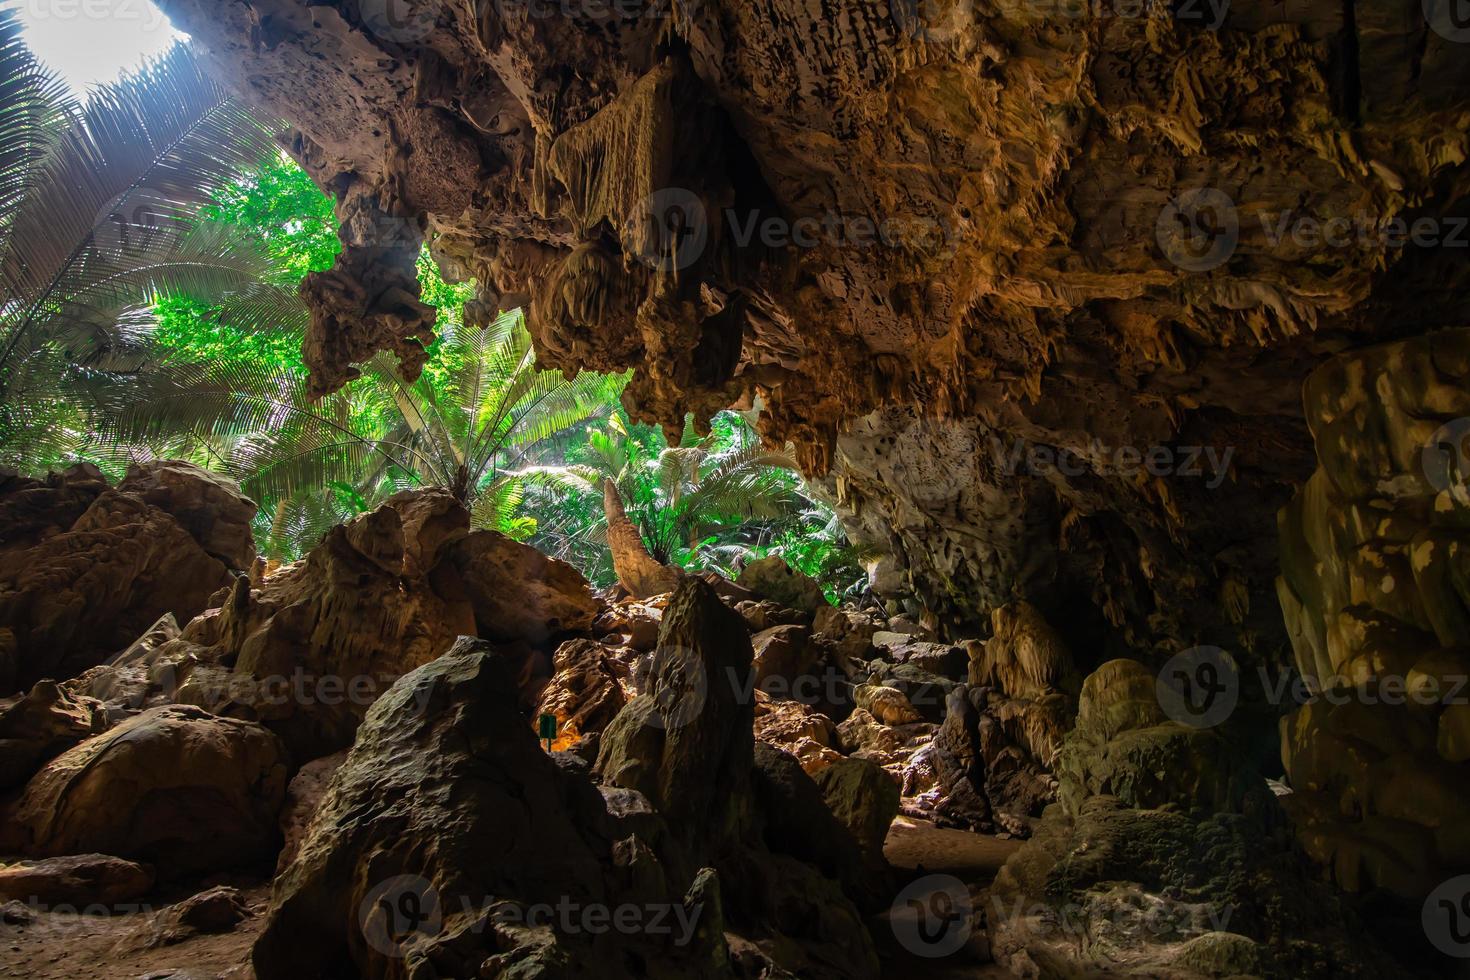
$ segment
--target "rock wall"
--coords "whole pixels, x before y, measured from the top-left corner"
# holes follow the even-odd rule
[[[838,494],[886,548],[934,619],[979,621],[1000,600],[1023,597],[1047,609],[1085,602],[1102,632],[1137,649],[1186,640],[1270,651],[1284,640],[1274,618],[1271,518],[1310,466],[1297,386],[1318,362],[1345,347],[1467,322],[1464,264],[1450,244],[1470,179],[1470,65],[1449,26],[1432,26],[1417,5],[1237,2],[1225,6],[956,2],[819,5],[801,0],[707,0],[703,3],[527,5],[477,1],[164,0],[163,7],[246,93],[299,127],[288,147],[338,199],[346,250],[337,267],[305,287],[314,318],[305,350],[316,390],[337,389],[372,350],[395,350],[412,376],[431,328],[407,260],[426,236],[446,273],[481,284],[471,317],[524,305],[544,366],[636,371],[625,400],[635,416],[673,426],[731,405],[757,409],[767,438],[794,444],[808,473],[834,472]],[[1068,452],[1066,470],[1017,472],[1009,454],[1016,445]],[[1217,474],[1183,476],[1207,447],[1223,462]],[[1436,235],[1383,234],[1426,218]],[[1165,453],[1156,466],[1117,453]]]
[[[42,480],[0,476],[0,696],[26,688],[43,678],[66,679],[121,652],[167,613],[184,622],[206,609],[211,597],[251,570],[256,556],[250,525],[257,508],[229,481],[185,462],[153,462],[132,466],[123,480],[113,489],[97,469],[83,464]]]
[[[1412,897],[1425,895],[1441,880],[1470,869],[1470,698],[1470,330],[1453,330],[1342,354],[1317,369],[1305,387],[1306,412],[1316,441],[1318,469],[1280,517],[1283,566],[1278,588],[1308,704],[1282,722],[1283,760],[1295,792],[1289,800],[1304,847],[1347,890],[1381,887]]]

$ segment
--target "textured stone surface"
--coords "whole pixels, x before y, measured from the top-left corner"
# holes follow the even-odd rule
[[[1288,12],[1266,1],[1081,19],[1059,5],[875,4],[827,17],[790,0],[657,5],[643,16],[541,16],[529,7],[416,5],[397,18],[343,2],[165,0],[177,25],[210,46],[229,77],[301,128],[292,150],[339,199],[347,252],[306,294],[315,309],[309,361],[318,388],[338,387],[371,349],[394,349],[415,372],[427,321],[408,274],[408,256],[426,230],[446,270],[481,282],[480,309],[526,305],[544,363],[566,369],[637,370],[626,399],[639,416],[673,426],[731,404],[760,405],[764,433],[796,444],[808,471],[833,471],[833,493],[936,618],[979,620],[1010,598],[1089,604],[1077,633],[1099,629],[1145,643],[1206,629],[1217,642],[1273,633],[1271,516],[1304,473],[1305,432],[1294,387],[1322,357],[1363,337],[1464,322],[1454,293],[1465,272],[1452,249],[1395,246],[1375,232],[1392,219],[1447,212],[1467,191],[1469,69],[1458,46],[1416,14],[1312,5]],[[1228,473],[1178,478],[1114,466],[1116,448],[1234,448]],[[1018,472],[1008,462],[1015,440],[1079,456],[1077,472]],[[1213,187],[1234,202],[1226,214],[1170,208],[1182,196]],[[1277,231],[1302,218],[1320,223],[1313,236]]]
[[[312,759],[346,748],[368,707],[401,675],[445,653],[459,636],[491,636],[518,659],[517,677],[530,704],[551,674],[551,652],[536,645],[569,631],[590,629],[601,606],[580,573],[503,536],[469,530],[469,514],[450,494],[432,490],[398,494],[375,510],[329,531],[307,557],[268,576],[256,589],[239,579],[223,606],[191,621],[177,637],[136,653],[152,678],[166,677],[172,698],[220,713],[248,716],[279,732],[299,758]]]
[[[337,771],[296,859],[277,880],[267,925],[253,956],[261,980],[319,972],[350,962],[364,975],[407,978],[431,967],[441,975],[470,976],[509,973],[646,977],[735,976],[725,933],[752,938],[762,970],[777,962],[816,977],[876,976],[870,943],[848,899],[814,869],[785,853],[759,853],[762,817],[748,710],[743,732],[718,711],[680,715],[688,691],[668,687],[673,661],[725,649],[750,661],[744,632],[717,631],[719,614],[740,621],[701,583],[690,581],[672,601],[664,640],[680,652],[655,673],[654,694],[631,701],[607,733],[603,760],[642,757],[653,797],[627,785],[631,777],[593,785],[585,762],[565,753],[545,754],[519,709],[515,677],[487,643],[464,640],[447,655],[405,676],[372,708],[347,759]],[[636,929],[594,930],[525,921],[525,909],[537,905],[672,907],[693,926],[687,936]],[[662,705],[686,723],[641,741],[642,709],[670,690]],[[396,904],[406,892],[432,913],[394,931]],[[834,855],[846,831],[826,813],[837,831],[824,836],[822,855]],[[825,814],[819,794],[792,760],[790,764]],[[732,894],[742,901],[727,921],[724,904]],[[775,909],[797,912],[794,922],[774,916]],[[628,766],[609,762],[606,768],[628,777]],[[821,953],[808,963],[802,942]]]
[[[505,641],[522,640],[539,643],[558,633],[588,631],[601,608],[584,576],[569,564],[549,558],[530,547],[495,532],[474,532],[453,546],[451,558],[466,588],[482,637]]]
[[[554,676],[541,697],[538,713],[554,714],[558,723],[558,738],[553,748],[565,748],[584,735],[601,733],[614,719],[628,700],[622,682],[627,670],[603,645],[588,640],[572,640],[558,648],[553,662]]]
[[[898,784],[877,764],[863,759],[843,759],[822,770],[815,778],[824,800],[833,815],[848,828],[869,862],[881,866],[886,864],[883,854],[883,845],[894,819],[899,811],[900,793]]]
[[[307,762],[299,768],[288,784],[279,818],[279,823],[283,844],[277,859],[276,872],[280,873],[294,860],[307,833],[333,776],[345,760],[346,751]]]
[[[1305,849],[1347,890],[1386,888],[1412,899],[1422,897],[1449,873],[1470,870],[1470,850],[1460,829],[1470,820],[1463,706],[1445,706],[1445,700],[1464,700],[1470,668],[1470,441],[1470,330],[1454,330],[1343,354],[1317,369],[1305,388],[1305,404],[1317,447],[1318,469],[1280,516],[1282,571],[1278,586],[1299,676],[1322,696],[1281,721],[1283,763],[1295,793],[1286,800]]]
[[[204,610],[210,597],[251,567],[255,556],[249,525],[257,508],[227,481],[184,462],[155,462],[133,466],[118,487],[109,490],[96,472],[80,467],[40,485],[35,481],[11,481],[0,503],[12,520],[0,549],[0,693],[26,688],[44,677],[62,681],[121,652],[167,612],[182,622]]]
[[[41,857],[96,852],[149,861],[163,876],[247,866],[275,856],[277,815],[285,793],[288,761],[282,744],[271,732],[254,723],[215,717],[197,709],[177,706],[151,710],[75,747],[48,763],[8,806],[3,824],[4,846]]]
[[[82,854],[31,861],[21,861],[0,866],[0,901],[18,901],[29,904],[47,906],[61,904],[80,907],[95,903],[111,905],[139,898],[153,886],[155,878],[152,867],[103,854]]]
[[[1111,796],[1090,797],[1074,815],[1058,804],[1048,809],[1033,839],[1006,862],[984,902],[995,962],[1016,976],[1093,974],[1192,978],[1242,976],[1343,977],[1415,977],[1365,939],[1370,924],[1328,887],[1312,879],[1290,847],[1278,814],[1218,814],[1199,820],[1177,811],[1132,809]]]
[[[103,729],[104,724],[98,717],[103,705],[94,699],[75,694],[52,681],[40,681],[24,695],[0,705],[0,791],[6,791],[24,782],[47,760]]]
[[[1154,809],[1168,805],[1188,810],[1237,812],[1261,805],[1267,793],[1264,781],[1240,746],[1215,729],[1193,727],[1166,718],[1156,699],[1156,676],[1137,661],[1111,661],[1089,676],[1083,686],[1077,724],[1061,748],[1056,769],[1061,780],[1060,801],[1074,814],[1090,796],[1110,796],[1136,809]]]
[[[621,586],[633,598],[644,599],[673,592],[681,577],[676,570],[660,564],[648,551],[636,525],[627,517],[623,502],[615,485],[611,480],[603,480],[605,518],[607,523],[607,538],[614,568]]]

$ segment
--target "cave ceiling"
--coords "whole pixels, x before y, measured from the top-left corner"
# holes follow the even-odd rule
[[[412,376],[433,333],[433,310],[420,303],[412,263],[425,240],[448,276],[480,284],[470,319],[524,306],[542,364],[562,370],[634,371],[624,402],[637,418],[674,427],[731,406],[757,410],[764,437],[794,446],[807,474],[821,479],[860,540],[886,551],[882,573],[940,623],[978,620],[1015,595],[1061,611],[1068,631],[1142,651],[1205,641],[1276,652],[1285,641],[1275,597],[1277,512],[1315,465],[1301,405],[1302,379],[1333,352],[1470,322],[1465,310],[1470,174],[1470,39],[1429,2],[1132,2],[1128,0],[654,0],[160,0],[246,97],[290,123],[286,147],[337,200],[345,250],[336,267],[303,285],[313,315],[304,353],[318,394],[338,389],[374,351],[392,350]]]

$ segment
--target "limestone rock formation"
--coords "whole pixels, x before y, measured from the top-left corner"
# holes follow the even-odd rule
[[[828,605],[822,589],[814,580],[797,570],[790,568],[782,558],[772,556],[753,561],[746,565],[737,579],[737,584],[763,597],[809,614],[815,614]]]
[[[25,689],[44,677],[61,681],[124,650],[166,612],[183,622],[204,610],[210,597],[252,567],[255,555],[249,526],[256,509],[230,482],[186,463],[152,462],[133,466],[117,487],[109,489],[96,471],[78,467],[45,483],[11,480],[0,488],[7,495],[0,507],[13,521],[0,548],[0,693]]]
[[[611,480],[603,480],[604,504],[608,543],[615,571],[622,587],[632,598],[643,599],[672,592],[677,585],[680,577],[676,571],[657,562],[648,551],[637,527],[627,516],[618,489]]]
[[[40,768],[41,764],[106,727],[98,717],[103,705],[96,700],[75,694],[50,680],[38,682],[27,694],[0,704],[0,792],[7,791],[24,782]]]
[[[762,692],[756,692],[753,728],[756,739],[779,748],[795,757],[808,775],[814,776],[842,758],[837,728],[832,719],[806,704],[792,700],[776,700]]]
[[[506,663],[485,643],[466,640],[447,655],[401,678],[370,711],[353,748],[334,778],[296,859],[278,878],[266,927],[254,951],[255,970],[262,979],[322,974],[345,962],[367,975],[408,978],[426,969],[457,976],[546,972],[606,976],[735,976],[724,934],[760,918],[756,909],[726,921],[728,894],[751,900],[765,890],[784,908],[799,908],[792,884],[819,893],[820,875],[796,862],[764,879],[757,861],[740,857],[756,814],[752,800],[753,750],[750,734],[690,716],[683,741],[665,741],[649,783],[659,795],[653,799],[625,785],[594,786],[579,759],[544,752],[517,706],[517,685]],[[701,584],[688,583],[671,609],[667,636],[686,635],[706,652],[728,643],[727,634],[705,632],[714,610],[734,618]],[[841,952],[813,975],[874,975],[861,945]],[[631,702],[608,733],[608,752],[625,760],[633,749],[613,733],[653,697]],[[634,926],[584,928],[585,916],[637,908]],[[711,748],[712,765],[690,769],[696,744]],[[829,923],[842,914],[843,898],[825,893]],[[866,943],[854,914],[842,941]],[[682,696],[663,703],[677,716]],[[716,799],[735,804],[726,810],[705,805]],[[722,733],[726,751],[709,741]]]
[[[424,235],[450,277],[480,282],[479,310],[526,306],[543,363],[563,369],[635,370],[626,401],[638,417],[676,427],[730,405],[759,406],[764,434],[795,445],[808,472],[832,472],[832,495],[935,620],[982,622],[990,609],[1021,596],[1051,615],[1073,608],[1066,629],[1146,646],[1190,638],[1234,646],[1281,636],[1272,605],[1272,514],[1308,472],[1296,385],[1323,358],[1362,340],[1463,324],[1464,265],[1454,248],[1407,232],[1421,217],[1453,215],[1470,186],[1470,71],[1451,29],[1427,16],[1241,0],[1226,7],[1077,15],[1064,5],[877,4],[823,17],[787,0],[648,5],[639,16],[543,16],[530,6],[413,4],[400,11],[351,2],[163,0],[176,25],[212,50],[226,78],[300,128],[289,147],[338,199],[346,251],[305,293],[315,310],[309,358],[317,391],[339,387],[372,350],[394,349],[414,375],[429,319],[415,295],[408,259]]]
[[[540,698],[538,714],[551,714],[557,718],[559,736],[554,748],[566,748],[584,735],[601,733],[615,718],[628,701],[623,682],[629,673],[628,667],[616,660],[606,647],[591,640],[574,640],[563,644],[556,652],[553,664],[554,676]]]
[[[254,589],[241,579],[223,605],[190,622],[176,638],[147,653],[152,672],[167,671],[178,700],[260,721],[279,733],[303,760],[330,754],[348,746],[367,708],[400,676],[444,654],[459,636],[488,636],[520,652],[519,678],[534,703],[533,688],[551,675],[550,652],[535,647],[567,631],[590,628],[600,607],[581,573],[498,534],[469,530],[469,513],[448,493],[433,490],[398,494],[372,512],[331,530],[304,560],[276,571]]]
[[[494,640],[540,643],[557,634],[589,631],[601,607],[581,573],[567,563],[546,557],[534,549],[494,532],[475,532],[454,546],[451,558],[465,586],[481,635]]]
[[[1251,976],[1405,976],[1404,970],[1364,938],[1364,927],[1330,889],[1315,880],[1292,843],[1287,822],[1262,778],[1243,764],[1245,753],[1214,731],[1169,721],[1155,696],[1155,677],[1137,662],[1118,660],[1104,665],[1085,680],[1076,730],[1067,736],[1061,753],[1059,801],[1046,809],[1030,841],[1007,861],[982,905],[996,962],[1018,976],[1079,970],[1188,977]]]
[[[883,854],[883,845],[900,805],[899,785],[880,767],[871,761],[859,759],[842,759],[814,776],[827,806],[852,834],[868,862],[881,867],[887,864]]]
[[[33,905],[67,905],[83,907],[93,904],[111,905],[127,902],[141,897],[154,885],[155,877],[152,867],[103,854],[82,854],[16,862],[0,867],[0,902],[18,901]]]
[[[1154,809],[1168,805],[1186,809],[1238,812],[1264,805],[1265,783],[1241,747],[1222,735],[1219,729],[1192,726],[1168,718],[1156,699],[1156,675],[1135,661],[1119,660],[1103,665],[1084,682],[1076,727],[1060,750],[1057,767],[1062,783],[1061,800],[1074,813],[1089,796],[1111,796],[1136,809]]]
[[[1463,790],[1470,773],[1463,726],[1470,664],[1470,419],[1470,330],[1452,330],[1343,354],[1317,369],[1305,387],[1305,405],[1317,448],[1318,469],[1281,515],[1282,573],[1278,587],[1300,679],[1311,701],[1282,722],[1282,754],[1293,795],[1287,800],[1304,847],[1348,891],[1379,887],[1420,899],[1445,877],[1470,870],[1470,799]]]
[[[283,845],[277,858],[276,873],[280,873],[295,860],[333,776],[345,761],[347,753],[343,751],[308,762],[297,770],[287,786],[279,821]]]
[[[170,876],[247,866],[275,856],[276,819],[286,788],[288,758],[277,736],[257,724],[214,716],[198,709],[177,706],[150,710],[69,750],[46,765],[6,807],[0,838],[0,847],[40,857],[98,853],[143,860]]]

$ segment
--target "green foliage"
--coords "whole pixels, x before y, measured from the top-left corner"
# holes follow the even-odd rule
[[[306,398],[300,341],[308,319],[296,290],[304,275],[330,268],[340,249],[332,199],[270,141],[271,128],[222,91],[183,48],[78,106],[24,49],[14,16],[0,11],[0,461],[33,472],[88,458],[116,476],[132,459],[178,457],[232,474],[262,506],[257,530],[263,553],[283,560],[301,556],[327,528],[408,487],[443,486],[467,504],[477,526],[498,529],[577,563],[602,585],[612,582],[599,480],[613,479],[656,558],[671,564],[734,573],[746,556],[776,553],[837,589],[855,566],[835,518],[807,497],[787,455],[766,451],[740,415],[721,415],[709,436],[669,446],[656,428],[630,425],[616,405],[626,378],[584,374],[572,382],[538,369],[521,315],[505,314],[484,331],[464,327],[462,313],[475,285],[446,283],[425,248],[417,263],[424,301],[438,308],[439,332],[421,379],[407,384],[386,354],[373,359],[346,389],[314,404]]]
[[[767,450],[742,416],[725,412],[713,419],[710,436],[699,439],[689,425],[679,446],[669,446],[658,428],[631,424],[619,410],[602,426],[589,427],[583,444],[571,450],[566,467],[542,469],[526,506],[540,521],[533,543],[548,553],[572,562],[600,586],[616,581],[607,549],[601,480],[612,479],[653,558],[686,569],[712,569],[733,578],[747,559],[778,553],[824,584],[834,599],[862,574],[833,513],[806,496],[792,457]]]
[[[175,360],[125,386],[105,415],[106,431],[116,444],[168,445],[170,454],[207,462],[231,474],[262,507],[261,547],[270,558],[293,559],[310,547],[327,528],[407,488],[434,486],[449,490],[470,509],[474,525],[526,538],[535,530],[535,522],[520,512],[526,480],[516,469],[588,419],[605,414],[624,381],[587,373],[569,383],[557,373],[538,370],[522,316],[511,312],[483,331],[449,322],[436,346],[436,369],[410,384],[399,377],[394,359],[382,353],[363,366],[363,376],[338,393],[314,403],[307,397],[304,374],[288,367],[261,365],[246,359]]]
[[[196,230],[194,217],[211,196],[275,151],[268,127],[220,88],[184,48],[116,84],[98,89],[84,106],[74,103],[24,48],[14,14],[0,11],[0,462],[33,468],[70,459],[89,434],[87,422],[99,385],[146,365],[147,312],[155,296],[171,292],[248,292],[261,282],[265,264],[255,250],[234,248],[221,234]]]
[[[247,230],[261,245],[270,262],[269,280],[292,289],[309,273],[330,269],[341,249],[332,199],[318,188],[302,168],[281,152],[241,180],[224,188],[200,213],[201,220]]]

